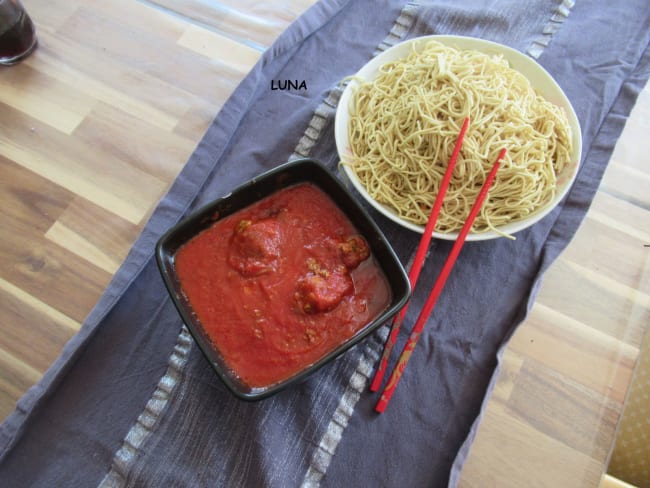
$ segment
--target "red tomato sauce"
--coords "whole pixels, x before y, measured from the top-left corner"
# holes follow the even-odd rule
[[[391,300],[390,291],[386,278],[371,254],[368,244],[330,197],[312,183],[302,183],[279,191],[248,207],[217,221],[179,249],[175,257],[175,266],[184,292],[203,328],[234,374],[249,387],[263,387],[285,380],[334,350],[387,308]]]

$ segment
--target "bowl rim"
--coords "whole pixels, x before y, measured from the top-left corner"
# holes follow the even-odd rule
[[[550,94],[536,86],[531,79],[531,75],[542,79],[552,94],[553,103],[564,109],[572,131],[573,153],[571,160],[559,176],[562,182],[555,196],[550,202],[531,213],[527,218],[496,227],[502,232],[512,235],[533,225],[549,214],[564,198],[574,183],[582,161],[582,132],[579,120],[572,104],[562,88],[547,70],[531,57],[511,47],[492,41],[470,36],[450,35],[425,35],[403,41],[387,49],[371,59],[355,73],[346,85],[339,99],[335,117],[335,142],[343,174],[359,194],[379,213],[403,227],[418,233],[423,233],[425,227],[402,219],[389,207],[376,201],[366,190],[350,167],[343,162],[350,152],[348,143],[347,124],[349,103],[359,78],[367,80],[375,76],[379,67],[388,62],[405,57],[413,47],[420,48],[430,41],[436,41],[460,49],[472,49],[490,54],[501,54],[510,63],[511,67],[522,74],[548,99]],[[500,233],[490,230],[481,233],[471,232],[467,235],[466,241],[480,241],[503,237]],[[434,231],[433,237],[445,240],[455,240],[460,232],[443,233]]]
[[[304,379],[335,358],[347,351],[381,326],[400,310],[410,297],[411,289],[406,271],[390,243],[374,220],[340,180],[318,161],[310,158],[304,158],[281,164],[252,178],[221,197],[212,200],[183,218],[164,233],[157,242],[155,248],[156,262],[166,288],[181,318],[203,354],[229,391],[239,399],[253,401],[266,398]],[[182,295],[182,288],[174,272],[173,259],[181,245],[215,222],[283,188],[302,182],[311,182],[329,195],[346,215],[357,229],[368,241],[376,261],[386,276],[391,292],[391,301],[384,311],[341,344],[310,365],[286,379],[268,386],[252,388],[237,380],[236,375],[224,362],[215,346],[208,339],[187,301]],[[228,202],[247,199],[246,205],[236,204],[228,209]],[[252,199],[244,198],[250,194],[257,195]]]

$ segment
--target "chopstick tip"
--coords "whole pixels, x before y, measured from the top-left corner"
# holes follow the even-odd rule
[[[374,409],[376,413],[380,414],[384,412],[386,408],[388,402],[384,400],[382,396],[376,404]]]

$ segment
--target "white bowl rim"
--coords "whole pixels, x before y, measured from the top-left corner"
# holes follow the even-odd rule
[[[572,160],[565,168],[560,176],[561,182],[553,200],[529,215],[526,219],[496,227],[505,234],[512,235],[535,224],[551,212],[567,194],[576,178],[582,160],[582,139],[580,123],[571,102],[554,78],[538,63],[532,58],[510,47],[496,42],[473,37],[453,35],[426,35],[403,41],[391,47],[374,57],[355,74],[344,89],[337,106],[335,121],[335,140],[339,158],[342,162],[349,152],[347,128],[348,108],[353,89],[358,83],[356,79],[368,80],[375,76],[379,67],[388,62],[405,57],[413,47],[423,46],[430,41],[436,41],[460,49],[471,49],[492,54],[502,54],[512,67],[524,75],[543,96],[564,109],[572,130],[573,154]],[[346,164],[341,164],[345,176],[353,186],[370,205],[386,217],[404,227],[419,233],[424,233],[424,227],[402,219],[391,209],[373,199],[350,168]],[[500,233],[491,230],[479,233],[469,232],[466,241],[479,241],[503,237]],[[455,240],[459,232],[443,233],[433,231],[433,237],[445,240]],[[538,87],[540,80],[544,84]]]

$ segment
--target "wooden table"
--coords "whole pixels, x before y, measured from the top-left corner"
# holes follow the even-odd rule
[[[17,66],[0,69],[0,300],[0,418],[7,417],[22,394],[39,379],[83,321],[121,263],[157,203],[188,158],[218,110],[268,45],[315,0],[232,1],[166,0],[145,1],[127,0],[24,0],[37,28],[41,45],[33,55]],[[608,457],[650,309],[649,249],[650,239],[649,157],[650,91],[646,90],[622,137],[593,206],[573,242],[548,273],[531,314],[512,339],[503,359],[503,368],[462,477],[461,486],[596,486]]]

